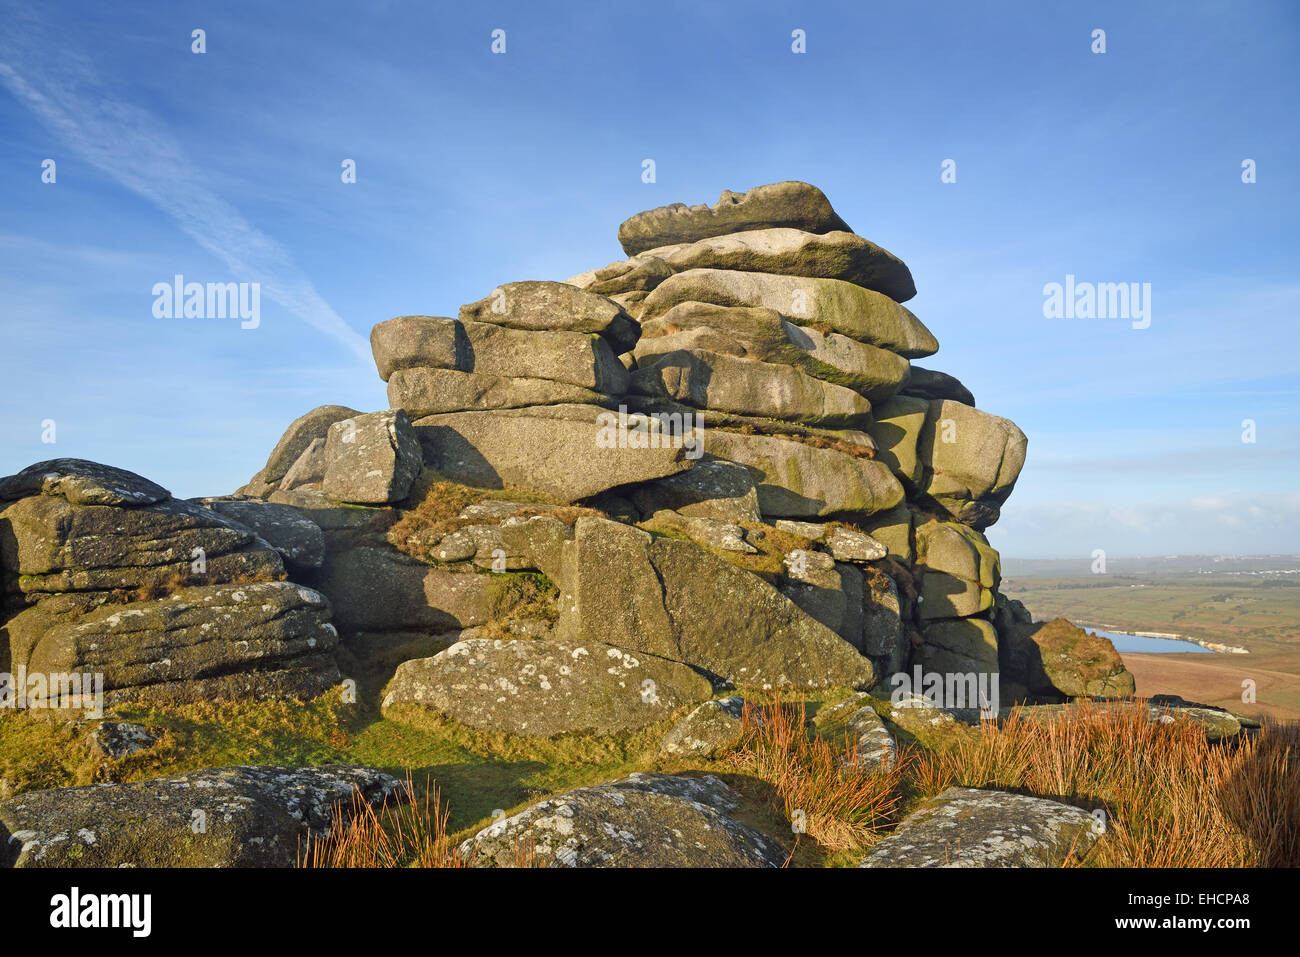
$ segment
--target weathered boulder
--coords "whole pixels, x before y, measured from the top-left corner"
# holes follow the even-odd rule
[[[159,503],[172,497],[167,490],[140,475],[127,470],[82,459],[62,458],[36,463],[13,475],[0,479],[0,502],[38,495],[59,496],[72,505],[134,506]]]
[[[681,776],[635,773],[625,779],[577,789],[534,804],[518,814],[492,824],[459,846],[460,856],[476,866],[516,867],[521,858],[550,867],[781,867],[789,856],[777,842],[728,815],[740,803],[734,792],[715,776]]]
[[[807,183],[788,181],[756,187],[746,192],[723,191],[718,201],[711,207],[700,205],[689,207],[679,202],[639,213],[620,224],[618,236],[625,253],[633,255],[658,247],[680,243],[691,243],[711,237],[757,229],[790,228],[818,234],[836,231],[852,232],[836,213],[822,191]]]
[[[263,582],[243,585],[219,585],[182,588],[165,599],[104,605],[53,626],[37,641],[27,661],[28,671],[47,675],[80,673],[102,676],[104,692],[153,690],[156,697],[184,697],[196,688],[178,689],[173,685],[265,670],[278,671],[302,665],[316,678],[337,676],[322,659],[337,645],[338,633],[329,621],[330,606],[322,594],[291,582]],[[62,689],[52,686],[39,691],[28,690],[28,697],[55,699]],[[329,686],[313,680],[309,683],[316,693]]]
[[[569,284],[547,281],[525,281],[503,284],[483,299],[460,307],[459,316],[462,321],[489,323],[532,332],[549,332],[562,331],[600,334],[609,340],[617,353],[631,349],[639,334],[638,326],[620,305],[602,295],[576,288]]]
[[[336,423],[329,428],[325,450],[325,471],[322,488],[326,496],[338,502],[361,504],[384,504],[405,500],[422,466],[422,455],[419,442],[405,411],[396,409],[360,415]]]
[[[683,664],[595,642],[581,642],[564,639],[472,639],[458,642],[434,657],[409,661],[400,665],[383,700],[384,712],[401,721],[401,713],[390,711],[396,706],[416,706],[433,710],[470,727],[530,736],[550,736],[571,732],[613,733],[644,727],[669,717],[677,708],[707,699],[712,692],[709,682]]]
[[[712,456],[748,466],[756,484],[760,509],[765,517],[821,517],[844,513],[869,514],[891,508],[903,500],[903,489],[886,465],[868,458],[851,455],[833,448],[820,448],[806,443],[770,436],[745,434],[713,428],[705,431],[705,451]]]
[[[1007,419],[987,414],[955,400],[932,401],[918,440],[918,453],[923,469],[921,489],[960,522],[981,530],[996,521],[1001,505],[1010,494],[1024,462],[1027,440],[1023,432]]]
[[[790,228],[770,228],[731,233],[693,242],[655,248],[591,273],[586,289],[604,294],[653,289],[671,274],[695,268],[721,269],[844,280],[882,293],[901,303],[913,297],[917,293],[909,268],[896,256],[857,235],[844,231],[816,234]]]
[[[0,867],[293,867],[307,848],[352,811],[354,796],[373,805],[406,797],[404,784],[374,769],[347,765],[331,765],[313,768],[259,767],[245,766],[203,770],[140,782],[36,791],[0,802]]]
[[[263,497],[281,481],[292,467],[317,439],[324,439],[332,424],[362,414],[355,410],[344,406],[326,405],[314,409],[295,420],[286,430],[270,454],[264,467],[241,491]]]
[[[639,485],[629,491],[629,497],[643,515],[648,516],[662,510],[673,510],[686,517],[700,517],[735,523],[759,521],[761,517],[756,486],[750,472],[743,466],[723,460],[704,459],[686,471]]]
[[[734,357],[702,350],[678,350],[642,360],[630,377],[629,390],[643,395],[668,397],[702,409],[712,409],[830,427],[859,427],[870,423],[871,404],[866,398],[849,389],[811,377],[790,366]]]
[[[948,789],[905,819],[895,832],[876,845],[859,866],[866,867],[1060,867],[1071,854],[1081,859],[1096,840],[1100,827],[1094,817],[1076,807],[1051,800],[1020,794],[955,787]]]
[[[997,634],[991,623],[981,618],[963,618],[959,619],[939,619],[928,622],[922,630],[923,644],[915,650],[914,660],[928,672],[943,674],[995,674],[999,672]]]
[[[885,546],[890,556],[906,564],[913,562],[914,552],[912,541],[912,512],[905,501],[893,507],[876,513],[861,520],[861,527],[875,539]]]
[[[326,468],[325,438],[314,438],[307,447],[290,467],[278,484],[277,491],[288,491],[323,482]]]
[[[847,748],[853,759],[853,765],[860,770],[889,769],[895,760],[896,746],[894,739],[865,694],[858,694],[827,708],[820,709],[814,717],[814,726],[824,735],[842,732]]]
[[[337,625],[343,632],[424,629],[443,631],[465,628],[485,623],[491,616],[490,595],[491,577],[469,569],[461,570],[429,566],[409,558],[395,549],[362,546],[344,550],[332,556],[326,564],[319,582],[320,590],[331,600]]]
[[[8,588],[33,598],[56,592],[164,587],[182,582],[218,583],[236,578],[283,578],[285,569],[277,553],[247,527],[215,511],[190,502],[173,499],[131,507],[74,505],[59,495],[35,495],[10,503],[0,514],[0,561],[10,577]]]
[[[919,616],[923,619],[966,617],[986,611],[994,605],[994,591],[1000,582],[1000,564],[998,555],[983,535],[966,526],[951,522],[929,521],[915,529],[916,564],[921,567],[919,578],[920,596]]]
[[[642,322],[661,316],[680,303],[693,301],[728,306],[745,306],[772,309],[796,323],[808,326],[825,326],[852,339],[878,346],[910,359],[934,354],[939,349],[936,338],[910,311],[887,296],[841,280],[710,269],[693,269],[678,273],[661,283],[646,299],[639,310]]]
[[[663,589],[664,599],[676,644],[675,658],[719,676],[739,686],[816,688],[833,686],[869,687],[874,679],[871,663],[843,638],[802,611],[793,601],[762,579],[694,545],[677,539],[662,538],[652,541],[648,552]]]
[[[601,400],[600,394],[585,387],[548,379],[503,376],[461,372],[451,369],[413,367],[395,370],[389,378],[387,388],[390,406],[404,410],[413,417],[459,411],[501,409],[563,403],[593,403]]]
[[[662,740],[659,749],[661,755],[672,757],[708,757],[736,746],[741,739],[744,698],[735,695],[704,702],[674,726]]]
[[[563,405],[491,412],[468,412],[422,417],[415,422],[426,465],[453,481],[481,488],[519,488],[547,494],[567,503],[619,486],[659,478],[686,470],[692,463],[682,436],[675,436],[655,418],[639,419],[622,430],[619,415],[592,405]]]
[[[999,631],[1000,658],[1003,671],[1009,679],[1024,685],[1035,695],[1051,697],[1126,697],[1135,694],[1135,680],[1108,639],[1086,631],[1061,618],[1042,623],[1009,624]]]
[[[838,634],[809,615],[771,584],[690,542],[669,538],[654,538],[641,530],[603,519],[580,518],[573,541],[565,544],[558,633],[612,644],[682,662],[740,685],[764,687],[813,687],[871,685],[871,664]]]
[[[897,390],[908,374],[908,361],[895,353],[833,332],[827,332],[786,321],[777,310],[686,301],[677,304],[658,317],[647,319],[633,354],[641,365],[652,357],[680,350],[704,350],[718,354],[785,364],[821,380],[853,389],[874,403],[883,401]]]
[[[252,499],[246,500],[216,498],[200,500],[201,504],[251,529],[277,551],[285,561],[300,569],[319,568],[324,557],[324,537],[321,527],[297,509],[291,506]]]
[[[842,526],[834,526],[825,534],[824,543],[836,561],[864,563],[884,559],[888,553],[887,547],[871,536],[859,530]]]
[[[878,460],[887,465],[899,479],[914,487],[922,480],[923,465],[918,454],[918,443],[927,421],[930,405],[926,399],[898,395],[874,408],[874,422],[867,428],[876,443]]]
[[[862,639],[859,647],[862,653],[872,659],[878,677],[887,677],[901,671],[909,655],[909,648],[898,587],[893,578],[878,569],[868,567],[862,574],[864,599],[862,621]]]
[[[381,378],[388,382],[394,371],[419,367],[445,369],[490,376],[536,378],[571,384],[604,393],[620,394],[626,391],[627,372],[608,342],[596,334],[565,331],[534,332],[486,322],[462,321],[443,317],[403,316],[373,326],[370,343]],[[565,286],[578,295],[582,291]]]

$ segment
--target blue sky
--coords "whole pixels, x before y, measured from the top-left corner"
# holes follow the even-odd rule
[[[388,403],[365,344],[371,325],[402,313],[448,315],[507,280],[561,278],[621,258],[616,226],[633,212],[670,202],[713,202],[720,191],[794,178],[820,185],[849,225],[909,263],[920,294],[907,305],[938,335],[942,351],[924,364],[958,375],[986,410],[1014,419],[1030,437],[1029,461],[990,541],[1014,557],[1300,551],[1300,157],[1300,8],[1293,3],[904,4],[598,4],[254,3],[0,3],[0,475],[53,456],[81,456],[134,469],[185,496],[229,492],[252,476],[290,420],[323,402],[377,410]],[[196,282],[261,281],[262,325],[243,331],[235,320],[155,319],[152,286],[179,273]],[[1079,281],[1151,283],[1152,325],[1137,331],[1124,319],[1044,319],[1043,284]],[[791,30],[806,30],[807,53],[791,53]],[[192,29],[206,30],[207,53],[191,53]],[[506,54],[490,53],[493,29],[506,30]],[[356,160],[357,183],[341,183],[340,163]],[[1241,183],[1243,159],[1256,160],[1257,183]],[[57,182],[41,183],[44,159],[57,161]],[[956,161],[957,182],[940,182],[943,160]],[[1106,53],[1090,52],[1095,28],[1106,30]],[[657,182],[641,182],[644,158],[655,159]],[[1256,422],[1256,443],[1241,442],[1243,419]],[[45,419],[56,422],[56,443],[41,443]]]

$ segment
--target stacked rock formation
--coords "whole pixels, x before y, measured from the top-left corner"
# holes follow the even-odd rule
[[[792,181],[724,195],[714,207],[673,205],[632,216],[618,231],[627,258],[565,281],[507,282],[451,317],[403,316],[375,325],[370,341],[392,408],[368,413],[325,405],[292,422],[256,476],[232,496],[182,502],[136,474],[73,459],[41,463],[0,482],[0,552],[6,591],[0,664],[45,672],[99,670],[116,693],[171,698],[315,694],[340,679],[334,651],[341,641],[355,660],[395,664],[385,706],[427,708],[469,725],[532,735],[641,728],[711,698],[720,687],[883,688],[900,672],[1002,674],[1002,702],[1132,692],[1119,658],[1058,629],[1041,641],[1024,608],[999,596],[999,558],[983,536],[1011,492],[1025,457],[1025,437],[1010,421],[982,411],[956,378],[911,364],[939,349],[933,333],[903,304],[916,294],[909,268],[894,255],[852,232],[817,188]]]

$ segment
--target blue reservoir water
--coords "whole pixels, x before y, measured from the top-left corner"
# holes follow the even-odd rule
[[[1098,635],[1110,639],[1118,652],[1147,653],[1214,653],[1190,641],[1179,639],[1158,638],[1111,632],[1093,628],[1085,628],[1085,630],[1094,632]]]

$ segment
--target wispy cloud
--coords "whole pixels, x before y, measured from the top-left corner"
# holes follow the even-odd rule
[[[276,240],[246,220],[239,210],[214,192],[161,119],[123,99],[101,81],[85,57],[67,49],[67,36],[61,36],[57,49],[40,42],[42,29],[28,18],[23,30],[6,30],[0,38],[0,82],[73,150],[131,191],[157,206],[199,245],[222,261],[240,281],[259,281],[264,294],[314,328],[337,341],[369,367],[371,359],[368,343],[329,306],[289,253]]]

